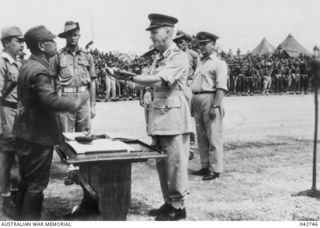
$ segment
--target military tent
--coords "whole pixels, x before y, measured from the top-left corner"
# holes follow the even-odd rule
[[[301,54],[308,55],[308,56],[312,54],[304,48],[290,33],[285,40],[279,45],[278,49],[285,52],[291,57],[296,57],[300,55]]]
[[[260,56],[266,54],[272,54],[275,50],[275,48],[268,42],[266,38],[263,38],[261,42],[259,43],[257,47],[252,50],[251,54],[254,55],[258,55]]]

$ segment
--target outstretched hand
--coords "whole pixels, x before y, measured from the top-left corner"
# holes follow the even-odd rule
[[[137,75],[133,73],[122,69],[114,68],[106,68],[107,72],[113,77],[119,80],[129,80],[133,77]]]

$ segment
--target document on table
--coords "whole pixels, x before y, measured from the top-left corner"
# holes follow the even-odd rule
[[[69,133],[65,134],[64,132],[64,136],[67,138],[66,143],[78,154],[102,153],[117,153],[121,152],[125,153],[129,153],[134,150],[131,146],[120,141],[113,141],[110,139],[97,139],[92,141],[91,143],[85,144],[79,143],[73,139],[77,136],[84,136],[84,134],[82,133]]]

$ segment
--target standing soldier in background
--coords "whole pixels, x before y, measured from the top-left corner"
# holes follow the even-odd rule
[[[106,76],[105,74],[106,80],[106,100],[109,100],[111,94],[111,99],[112,101],[116,101],[116,79],[111,76],[107,70],[106,71]],[[114,65],[114,63],[110,62],[108,62],[105,67],[113,67]]]
[[[245,71],[246,85],[245,93],[247,93],[252,96],[253,95],[254,85],[254,78],[255,70],[252,64],[253,63],[249,63],[247,70]]]
[[[66,39],[66,46],[57,52],[59,53],[51,60],[51,65],[54,72],[58,76],[57,83],[63,97],[70,97],[74,99],[90,94],[90,99],[81,109],[74,113],[60,113],[60,121],[63,132],[80,132],[85,131],[90,132],[91,128],[91,118],[94,118],[95,114],[96,91],[95,84],[96,75],[94,63],[92,56],[83,49],[79,48],[78,43],[80,36],[80,28],[78,23],[71,21],[67,21],[65,24],[64,32],[60,33],[58,37]]]
[[[96,75],[93,57],[83,49],[78,46],[80,35],[80,28],[79,23],[71,21],[67,21],[64,28],[64,32],[60,33],[58,36],[66,39],[66,46],[60,50],[58,52],[51,60],[50,63],[52,70],[57,77],[56,83],[58,88],[58,90],[62,97],[69,98],[76,100],[76,99],[90,95],[90,98],[80,109],[73,113],[64,112],[59,114],[59,118],[62,130],[62,132],[85,132],[90,133],[91,129],[91,118],[95,118],[96,90]],[[65,180],[65,184],[69,185],[74,183],[74,169],[72,165],[69,168],[69,173]],[[89,193],[88,195],[84,189],[84,195],[83,204],[88,198],[88,205],[91,205],[91,200],[89,200]]]
[[[22,55],[24,46],[23,35],[18,27],[9,27],[2,30],[1,37],[2,44],[4,48],[0,55],[0,97],[1,101],[0,108],[0,131],[1,135],[0,138],[0,176],[2,203],[2,209],[4,214],[10,217],[14,216],[12,213],[14,206],[13,202],[18,188],[19,176],[18,160],[15,149],[15,138],[12,132],[13,125],[17,110],[17,87],[16,89],[20,65],[17,56]]]
[[[300,94],[300,84],[301,80],[300,73],[300,69],[299,65],[295,63],[294,66],[294,71],[293,71],[295,75],[295,81],[294,85],[295,85],[294,91],[296,94]]]
[[[271,79],[272,73],[272,71],[271,64],[266,64],[268,65],[264,66],[263,75],[263,94],[268,95],[270,91],[271,87],[272,77]]]
[[[239,83],[240,85],[239,81],[240,83],[239,76],[240,76],[242,72],[241,69],[240,64],[237,64],[235,67],[234,71],[233,72],[233,93],[239,95],[238,93],[239,89]]]
[[[191,106],[192,92],[190,87],[194,79],[194,77],[200,64],[200,55],[196,52],[190,49],[188,45],[192,41],[192,37],[189,35],[180,30],[178,30],[175,38],[174,41],[180,49],[186,53],[189,61],[189,69],[188,74],[186,92],[185,90],[186,97],[190,106]],[[193,132],[190,136],[190,147],[189,160],[192,160],[194,156],[194,149],[196,141],[195,138],[195,132]]]
[[[308,87],[309,79],[307,65],[304,61],[301,60],[299,65],[300,69],[300,77],[301,83],[300,92],[304,91],[304,94],[307,94],[308,92]]]
[[[19,159],[21,177],[21,181],[16,198],[17,218],[24,220],[39,220],[41,216],[42,204],[44,197],[43,191],[47,186],[49,181],[51,164],[53,155],[53,145],[61,144],[63,140],[57,114],[58,111],[74,112],[80,108],[89,98],[88,94],[77,98],[63,97],[59,97],[53,85],[54,78],[49,66],[49,59],[55,55],[56,49],[55,36],[43,26],[37,26],[27,31],[24,37],[26,43],[32,54],[30,58],[21,68],[17,86],[18,90],[18,111],[13,128],[13,132],[16,137],[16,146]]]
[[[223,99],[227,90],[228,67],[225,61],[219,59],[215,51],[215,43],[218,38],[216,35],[205,32],[199,32],[196,36],[200,46],[200,50],[203,56],[199,70],[192,85],[192,90],[193,94],[192,101],[192,108],[194,112],[196,123],[198,142],[199,147],[201,164],[202,168],[198,171],[194,171],[193,174],[203,176],[203,180],[211,180],[219,177],[221,172],[223,171],[223,118],[224,116]]]

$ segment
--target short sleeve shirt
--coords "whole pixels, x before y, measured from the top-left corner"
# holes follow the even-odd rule
[[[191,86],[193,92],[211,91],[215,91],[218,89],[222,89],[226,91],[227,91],[228,68],[226,62],[218,58],[214,52],[213,54],[206,58],[207,59],[202,60],[200,64],[199,69]]]
[[[158,54],[149,70],[149,74],[156,75],[162,79],[162,86],[159,88],[153,88],[154,96],[146,115],[147,119],[147,131],[148,135],[174,135],[188,133],[192,131],[192,125],[189,107],[187,101],[183,92],[185,88],[187,79],[189,65],[186,53],[182,51],[173,43],[162,55]],[[163,96],[157,96],[156,92],[160,92]]]
[[[183,52],[173,43],[162,55],[159,54],[155,59],[151,68],[151,74],[154,74],[158,76],[163,80],[165,88],[154,89],[155,91],[160,90],[171,88],[175,84],[175,90],[183,90],[187,79],[188,69],[189,67],[187,55]]]
[[[96,78],[96,74],[95,69],[93,58],[90,54],[85,51],[81,49],[77,50],[75,54],[66,48],[61,49],[57,55],[51,59],[50,64],[52,70],[58,77],[58,84],[63,87],[73,87],[86,86],[90,83],[92,79]]]

